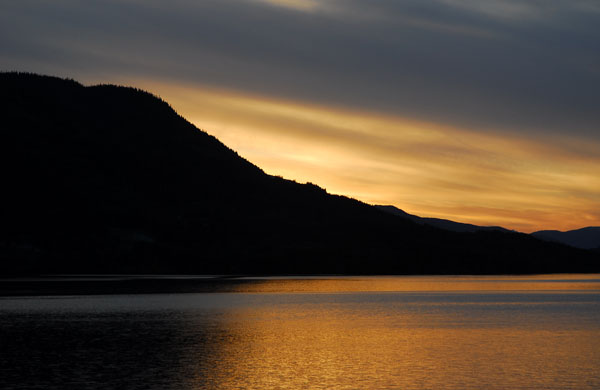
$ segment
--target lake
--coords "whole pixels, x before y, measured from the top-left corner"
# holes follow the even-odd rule
[[[106,388],[141,389],[527,389],[600,389],[600,275],[540,275],[536,276],[242,278],[210,281],[210,292],[176,293],[24,296],[0,298],[0,389],[83,389]],[[198,278],[195,283],[206,286],[206,279]]]

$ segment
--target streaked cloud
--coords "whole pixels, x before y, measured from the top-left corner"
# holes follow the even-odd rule
[[[582,222],[600,225],[600,175],[600,143],[581,142],[576,138],[561,136],[541,142],[528,136],[507,136],[502,133],[484,133],[375,113],[311,105],[207,88],[158,84],[141,81],[137,85],[159,91],[179,112],[201,128],[206,130],[270,173],[317,183],[327,188],[330,192],[349,195],[373,203],[398,205],[409,211],[420,215],[446,218],[480,224],[497,224],[525,231],[531,231],[548,227],[566,229],[581,227]]]
[[[53,72],[92,81],[113,76],[148,77],[235,89],[267,96],[377,111],[429,121],[486,129],[494,127],[510,131],[542,134],[568,132],[598,138],[598,111],[594,102],[600,100],[600,76],[597,65],[600,61],[600,15],[589,1],[506,2],[492,1],[475,2],[437,1],[291,0],[286,2],[237,0],[175,1],[165,4],[156,0],[79,2],[72,0],[53,2],[23,0],[18,2],[5,2],[0,5],[1,45],[0,64],[2,68]],[[300,12],[300,9],[316,9],[320,12]]]
[[[303,11],[316,11],[319,7],[319,2],[316,0],[254,0],[261,2],[272,5],[278,7],[290,8],[294,10]]]

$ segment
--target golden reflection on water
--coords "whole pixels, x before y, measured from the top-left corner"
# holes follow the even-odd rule
[[[598,290],[600,286],[600,275],[592,274],[585,275],[579,274],[563,274],[559,275],[522,275],[500,276],[410,276],[400,277],[396,276],[350,277],[324,277],[248,278],[250,283],[237,286],[234,291],[241,292],[273,293],[292,292],[374,292],[443,291],[545,291]]]
[[[199,365],[189,384],[191,388],[233,389],[600,389],[600,328],[598,292],[598,276],[559,276],[521,277],[419,277],[399,278],[267,279],[255,284],[247,284],[239,289],[257,294],[229,294],[230,297],[250,295],[251,301],[245,301],[218,312],[220,336],[208,368],[205,356],[196,356]]]
[[[341,389],[560,390],[600,390],[600,275],[543,275],[539,276],[469,277],[382,277],[258,278],[201,280],[213,293],[0,297],[0,389],[113,389]]]

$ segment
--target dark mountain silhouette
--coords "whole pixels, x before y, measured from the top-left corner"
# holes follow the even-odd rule
[[[553,230],[544,230],[531,233],[529,234],[541,240],[560,243],[571,246],[576,248],[600,251],[600,227],[587,227],[579,229],[564,232]],[[427,225],[446,230],[457,232],[495,231],[516,232],[499,226],[480,226],[471,224],[461,223],[444,219],[419,217],[408,213],[394,206],[388,205],[377,205],[373,207],[389,213],[412,221],[421,225]]]
[[[420,225],[427,225],[446,230],[457,232],[468,232],[472,233],[480,231],[496,231],[511,232],[510,230],[497,226],[479,226],[471,224],[461,223],[444,219],[421,217],[407,213],[404,211],[394,206],[388,205],[376,205],[375,207],[381,210],[389,213],[412,221]]]
[[[353,199],[331,195],[314,184],[300,184],[267,174],[182,118],[165,101],[137,89],[105,85],[85,87],[74,81],[30,74],[2,73],[0,79],[2,186],[0,245],[0,272],[4,274],[63,273],[173,273],[242,274],[325,273],[369,274],[589,272],[600,270],[598,254],[532,238],[527,235],[499,231],[451,232],[399,218]]]
[[[595,249],[600,250],[600,227],[585,227],[585,228],[563,232],[554,230],[544,230],[530,233],[535,237],[543,240],[557,242],[572,246],[573,247],[585,249]]]

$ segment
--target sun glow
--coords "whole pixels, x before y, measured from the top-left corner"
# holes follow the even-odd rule
[[[490,131],[477,131],[378,114],[271,99],[223,90],[141,82],[137,85],[161,95],[184,117],[269,173],[302,182],[314,182],[332,193],[348,195],[372,204],[391,204],[417,215],[444,218],[477,224],[498,225],[526,232],[542,229],[573,229],[588,225],[600,225],[600,146],[565,138],[540,140]]]

